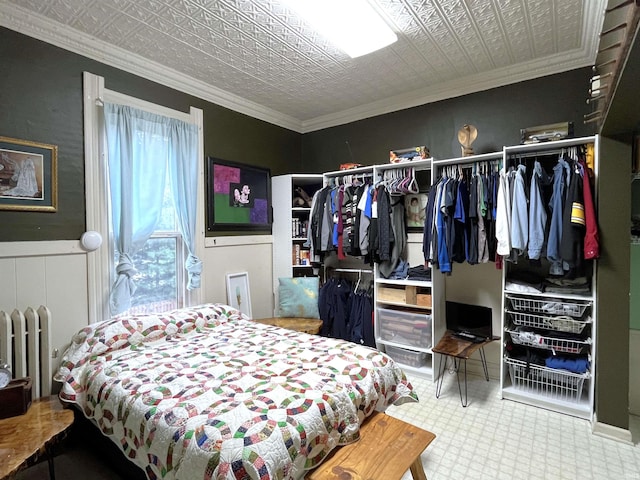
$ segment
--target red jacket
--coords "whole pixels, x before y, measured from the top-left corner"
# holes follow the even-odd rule
[[[580,162],[583,169],[583,191],[586,227],[584,242],[584,258],[587,260],[599,257],[599,239],[597,221],[591,188],[591,178],[594,174],[582,158]]]

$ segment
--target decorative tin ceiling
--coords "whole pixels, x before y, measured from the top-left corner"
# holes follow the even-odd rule
[[[330,44],[276,0],[0,0],[0,25],[10,28],[247,114],[301,132],[310,131],[408,107],[593,64],[607,0],[369,0],[399,36],[398,42],[384,49],[353,60]]]

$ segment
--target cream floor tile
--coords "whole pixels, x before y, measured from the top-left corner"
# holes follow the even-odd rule
[[[428,480],[458,480],[463,478],[478,480],[640,480],[640,446],[637,435],[640,431],[640,419],[631,416],[630,429],[634,435],[635,446],[591,434],[591,423],[586,420],[500,398],[498,381],[487,382],[481,377],[472,375],[468,376],[468,407],[462,407],[455,377],[447,373],[439,400],[435,398],[435,385],[432,381],[408,375],[420,398],[420,403],[389,407],[387,413],[436,433],[436,439],[421,456]],[[412,480],[408,472],[402,480]]]

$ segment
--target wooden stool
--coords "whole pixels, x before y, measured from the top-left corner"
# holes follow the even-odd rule
[[[253,321],[264,324],[272,325],[291,330],[312,334],[318,334],[324,322],[321,319],[289,317],[273,317],[271,318],[253,319]]]
[[[383,413],[375,412],[361,425],[359,441],[336,448],[318,467],[306,476],[304,480],[366,480],[371,479],[400,480],[406,471],[410,469],[414,480],[427,480],[420,457],[425,448],[434,440],[435,434]]]

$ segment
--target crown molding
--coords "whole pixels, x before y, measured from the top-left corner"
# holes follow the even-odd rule
[[[15,5],[0,1],[0,25],[23,34],[144,78],[232,110],[299,133],[302,125],[299,120],[205,83],[125,50],[108,44],[88,35]]]
[[[302,133],[307,133],[376,116],[443,100],[533,79],[584,67],[592,64],[591,56],[585,56],[581,50],[573,52],[524,63],[450,81],[416,91],[387,98],[376,102],[308,120],[302,122]],[[585,95],[588,87],[585,85]]]
[[[54,21],[12,4],[0,1],[0,25],[62,48],[224,107],[266,122],[303,134],[413,107],[554,74],[593,65],[597,51],[599,34],[604,18],[605,0],[584,3],[586,11],[582,34],[582,48],[569,52],[531,61],[468,77],[443,83],[338,112],[305,120],[300,120],[207,84],[127,51],[98,40],[91,36],[66,27]]]

